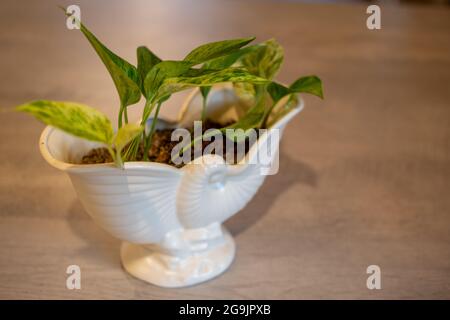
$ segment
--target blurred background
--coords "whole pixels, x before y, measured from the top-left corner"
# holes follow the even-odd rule
[[[238,299],[363,298],[450,299],[450,293],[450,98],[450,1],[357,1],[181,0],[77,1],[61,0],[41,1],[1,0],[0,8],[0,298],[53,298]],[[237,37],[256,36],[258,42],[275,37],[285,49],[285,61],[277,80],[288,84],[302,75],[316,74],[323,80],[325,99],[305,96],[306,107],[287,128],[281,145],[280,172],[268,179],[247,207],[225,224],[237,240],[237,257],[230,270],[211,282],[181,290],[167,290],[150,286],[130,277],[120,267],[119,242],[101,229],[87,216],[67,178],[44,161],[39,153],[38,140],[44,125],[27,115],[13,112],[12,108],[27,101],[41,99],[77,101],[96,107],[116,120],[119,101],[112,80],[98,57],[79,31],[67,29],[64,15],[56,5],[79,4],[82,20],[107,47],[134,64],[136,47],[146,45],[163,59],[181,59],[193,48],[205,42]],[[80,265],[83,277],[81,290],[66,290],[66,267],[71,264]],[[366,268],[373,264],[381,266],[383,290],[368,290]],[[366,25],[368,5],[375,3],[381,7],[381,30],[369,30]],[[161,111],[163,117],[174,120],[186,93],[182,93],[165,103]],[[141,112],[142,102],[129,108],[131,118],[137,120]]]

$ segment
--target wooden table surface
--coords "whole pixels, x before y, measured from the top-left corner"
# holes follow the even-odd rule
[[[61,1],[36,2],[9,0],[0,3],[0,140],[0,298],[161,299],[221,298],[278,299],[326,298],[450,298],[450,10],[445,7],[382,7],[382,30],[370,31],[365,27],[366,7],[362,5],[303,4],[292,2],[248,1],[150,1],[79,1],[83,21],[113,50],[135,63],[135,47],[145,44],[167,59],[179,59],[197,44],[218,39],[255,35],[260,41],[274,37],[285,47],[286,59],[279,80],[289,83],[299,75],[318,74],[324,81],[326,100],[306,96],[306,109],[287,128],[282,145],[280,173],[268,179],[248,206],[226,223],[237,241],[237,257],[228,272],[210,282],[183,289],[162,289],[135,279],[121,269],[119,257],[119,242],[94,224],[78,201],[68,178],[47,164],[38,152],[38,137],[44,126],[28,116],[9,111],[12,106],[37,98],[72,100],[94,105],[115,118],[118,102],[113,84],[99,59],[79,32],[66,30],[64,17],[56,7]],[[66,290],[66,266],[79,264],[82,274],[81,290]],[[370,264],[381,267],[382,290],[368,290],[366,269]],[[182,98],[181,94],[164,107],[163,115],[173,118]],[[141,110],[138,105],[131,114],[136,118]]]

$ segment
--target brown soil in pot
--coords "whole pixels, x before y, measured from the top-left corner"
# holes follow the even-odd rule
[[[152,145],[149,151],[149,161],[168,164],[174,166],[176,165],[171,160],[171,155],[172,149],[180,142],[176,141],[171,141],[171,134],[176,129],[164,129],[162,130],[156,130],[153,137]],[[106,148],[97,148],[89,151],[82,159],[82,164],[96,164],[113,162],[113,159]],[[231,124],[229,123],[224,125],[210,120],[207,120],[203,126],[203,132],[209,129],[222,128]],[[137,161],[141,161],[143,158],[144,148],[142,142],[138,151]],[[233,163],[236,162],[237,147],[238,143],[234,143],[234,148]],[[225,159],[227,158],[226,145],[226,139],[224,136],[223,143],[223,150],[225,155]],[[202,152],[208,145],[214,141],[203,141],[202,146]],[[247,153],[250,147],[247,140],[245,143],[245,153]],[[194,152],[192,152],[192,158],[194,158]]]

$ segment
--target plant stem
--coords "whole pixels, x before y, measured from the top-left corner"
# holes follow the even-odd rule
[[[160,108],[162,103],[160,101],[157,105],[154,117],[153,116],[151,128],[149,134],[146,139],[145,141],[144,156],[144,161],[148,161],[148,152],[150,149],[152,143],[152,139],[155,131],[157,120]]]
[[[155,106],[155,103],[151,100],[153,99],[148,99],[145,104],[144,110],[143,112],[143,116],[141,120],[141,125],[145,125]]]
[[[124,159],[127,161],[131,161],[135,160],[138,152],[141,140],[146,141],[145,130],[142,135],[142,138],[139,136],[134,139],[133,139],[125,153]],[[145,104],[143,112],[143,116],[141,120],[141,125],[145,126],[146,122],[154,107],[154,104],[152,104],[151,99],[147,99]]]
[[[118,128],[120,129],[122,126],[122,121],[123,113],[124,109],[122,103],[119,110],[118,119]]]
[[[261,126],[262,128],[266,128],[268,119],[271,113],[275,106],[276,106],[277,102],[274,102],[272,106],[266,110],[264,115],[263,118],[262,124]]]
[[[118,120],[118,128],[121,128],[123,123],[123,117],[126,125],[128,122],[128,120],[127,107],[125,106],[121,103],[119,111]]]
[[[266,86],[265,84],[260,84],[262,85],[256,85],[255,88],[256,93],[255,96],[255,106],[257,106],[258,110],[260,105],[263,109],[265,113],[266,112],[265,107],[266,102],[264,98],[265,98]],[[260,122],[258,127],[260,127],[262,126],[262,122]]]
[[[127,106],[126,108],[125,106],[124,111],[124,116],[125,124],[129,123],[128,122],[128,121]]]
[[[257,105],[261,103],[264,96],[265,90],[265,85],[258,84],[260,85],[255,85],[255,104]]]
[[[202,106],[201,121],[204,123],[206,119],[206,111],[207,97],[203,97],[202,100]]]
[[[121,154],[117,152],[116,154],[115,163],[118,168],[123,169],[124,167],[124,163],[122,159]]]
[[[107,146],[107,148],[115,163],[117,167],[123,169],[123,163],[122,158],[120,153],[115,152],[111,146]]]
[[[132,161],[136,160],[136,156],[137,152],[140,142],[140,138],[139,136],[137,137],[131,141],[127,149],[124,154],[124,158],[123,156],[124,161]]]

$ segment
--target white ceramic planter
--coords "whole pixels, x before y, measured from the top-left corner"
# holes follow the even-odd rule
[[[188,164],[179,169],[163,164],[148,162],[127,162],[123,171],[112,164],[79,165],[81,157],[98,144],[77,138],[48,126],[43,132],[40,139],[40,150],[47,162],[68,174],[83,205],[94,221],[114,236],[124,241],[121,248],[121,257],[124,268],[135,277],[162,287],[181,287],[196,284],[213,278],[228,268],[235,256],[235,244],[232,237],[221,224],[243,208],[255,194],[266,177],[260,173],[260,164],[246,164],[244,159],[236,165],[227,165],[222,157],[213,155],[203,156],[203,164]],[[228,85],[212,89],[208,103],[208,115],[217,120],[237,119],[243,112],[244,106],[238,100]],[[185,103],[180,114],[179,123],[187,126],[200,116],[201,102],[198,90],[194,90]],[[302,102],[276,122],[272,127],[282,129],[302,108]],[[270,133],[260,136],[257,144],[253,145],[248,153],[249,158],[258,156],[259,147]],[[163,126],[168,124],[161,120],[158,125]]]

